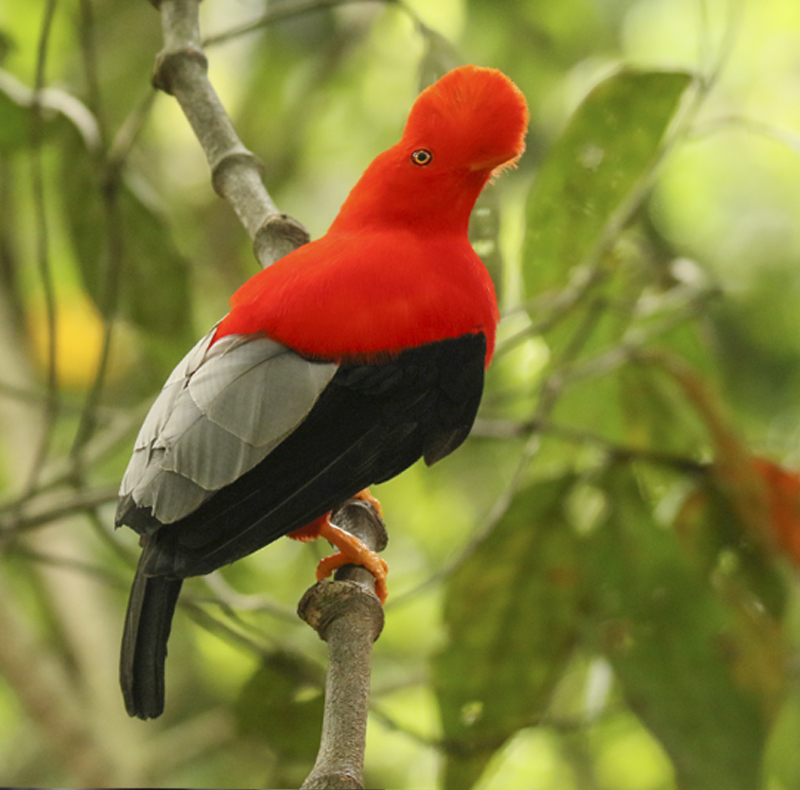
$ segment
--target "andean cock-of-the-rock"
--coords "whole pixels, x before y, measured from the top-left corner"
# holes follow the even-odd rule
[[[340,548],[339,564],[356,557],[376,575],[378,596],[385,598],[386,564],[372,552],[361,550],[326,518],[331,510],[369,486],[390,479],[422,457],[430,465],[452,452],[469,435],[482,395],[485,370],[494,350],[498,310],[492,280],[467,239],[469,217],[479,193],[497,172],[515,162],[523,151],[528,114],[524,96],[505,74],[493,69],[465,66],[449,72],[417,97],[399,142],[375,158],[353,188],[327,233],[253,276],[232,296],[230,313],[179,362],[144,421],[121,485],[116,521],[139,532],[143,548],[129,600],[121,656],[121,684],[128,714],[146,719],[160,715],[164,706],[164,666],[171,623],[183,578],[211,572],[289,534],[304,540],[321,534]]]

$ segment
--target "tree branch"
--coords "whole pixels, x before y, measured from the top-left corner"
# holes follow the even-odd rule
[[[299,222],[279,212],[263,184],[260,161],[241,142],[207,75],[207,59],[201,48],[199,21],[199,0],[157,0],[153,3],[160,9],[165,45],[157,57],[154,83],[156,87],[174,96],[179,103],[207,157],[215,191],[231,205],[253,241],[255,255],[264,268],[308,240],[308,233]]]
[[[62,518],[86,511],[101,505],[116,502],[118,495],[118,487],[103,487],[72,490],[58,498],[48,496],[43,502],[33,499],[17,503],[4,513],[4,508],[0,505],[0,544],[23,531],[45,526]],[[30,512],[27,512],[26,505],[30,505]]]
[[[363,766],[368,708],[371,646],[381,633],[384,622],[383,608],[374,593],[375,579],[369,571],[358,566],[346,565],[337,572],[335,582],[324,580],[308,590],[298,606],[298,613],[329,645],[330,665],[326,682],[324,714],[320,747],[315,765],[302,787],[306,789],[322,788],[349,790],[363,788]],[[360,500],[351,499],[331,515],[332,521],[355,536],[376,552],[384,549],[388,541],[384,524],[372,507]]]
[[[289,19],[314,12],[357,3],[376,2],[396,6],[404,12],[421,29],[428,30],[415,11],[400,0],[296,0],[296,2],[283,4],[267,8],[261,16],[248,22],[241,24],[215,35],[206,37],[202,42],[206,48],[218,45],[259,30],[272,23]]]
[[[308,240],[308,234],[300,223],[278,212],[261,179],[261,164],[239,139],[207,75],[207,60],[201,48],[198,8],[200,0],[150,0],[160,10],[165,46],[157,57],[154,85],[177,98],[206,155],[215,191],[229,202],[251,237],[258,261],[265,267]],[[318,583],[305,594],[297,610],[329,645],[330,665],[326,685],[326,702],[320,748],[316,764],[303,788],[361,788],[367,723],[371,648],[383,628],[383,609],[374,592],[375,579],[367,569],[346,565],[336,573],[336,581]],[[375,551],[383,550],[388,541],[384,523],[372,507],[360,500],[350,500],[332,515],[334,521]]]
[[[106,755],[95,738],[90,725],[63,667],[42,646],[27,622],[8,606],[0,606],[0,631],[3,635],[0,651],[0,672],[13,689],[19,703],[26,713],[48,736],[50,744],[78,783],[84,784],[88,787],[104,785],[115,775]],[[4,601],[14,601],[14,596],[0,578],[0,595]]]

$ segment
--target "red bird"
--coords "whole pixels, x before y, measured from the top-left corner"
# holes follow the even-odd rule
[[[528,114],[524,97],[512,82],[497,70],[467,66],[453,70],[420,94],[411,111],[401,141],[377,157],[355,185],[327,233],[250,278],[231,298],[231,312],[187,354],[170,376],[142,426],[122,483],[116,523],[129,525],[142,536],[143,549],[130,596],[122,644],[121,683],[128,714],[145,719],[161,715],[164,703],[164,666],[171,621],[184,577],[208,573],[291,533],[302,540],[323,534],[344,552],[332,565],[353,561],[366,565],[377,576],[379,596],[385,597],[385,563],[327,521],[327,513],[368,486],[394,477],[421,457],[430,465],[459,447],[471,429],[482,393],[484,373],[493,353],[498,312],[491,278],[467,240],[468,219],[479,193],[497,171],[515,162],[523,151]]]

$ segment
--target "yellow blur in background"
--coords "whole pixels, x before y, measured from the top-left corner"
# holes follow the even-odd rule
[[[59,386],[66,389],[79,390],[88,388],[95,379],[103,352],[106,327],[98,310],[87,298],[76,290],[60,295],[56,311],[56,369]],[[34,361],[42,376],[47,377],[50,364],[50,333],[46,308],[43,303],[34,306],[29,310],[28,329]],[[119,379],[130,366],[125,361],[112,353],[106,371],[107,381],[111,382]],[[122,327],[115,327],[114,333],[117,337]]]

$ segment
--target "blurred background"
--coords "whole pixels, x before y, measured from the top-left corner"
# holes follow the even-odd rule
[[[464,448],[430,470],[418,465],[377,490],[389,528],[390,593],[385,631],[376,645],[365,777],[370,787],[565,790],[789,790],[800,788],[800,585],[800,173],[800,6],[793,0],[422,0],[355,2],[206,0],[201,8],[211,78],[244,143],[263,160],[266,185],[279,206],[320,236],[370,159],[396,141],[417,91],[451,68],[466,62],[501,68],[524,90],[532,113],[527,153],[481,197],[471,228],[473,243],[494,277],[504,317],[479,421]],[[299,787],[315,758],[321,718],[326,647],[293,612],[326,548],[282,541],[211,576],[186,583],[170,642],[166,713],[154,723],[127,720],[117,684],[118,649],[127,594],[139,548],[133,531],[112,529],[116,489],[142,418],[172,367],[226,310],[228,297],[257,267],[247,236],[210,186],[206,160],[174,100],[150,87],[153,62],[162,45],[159,13],[146,1],[48,0],[0,5],[0,784],[10,786]]]

